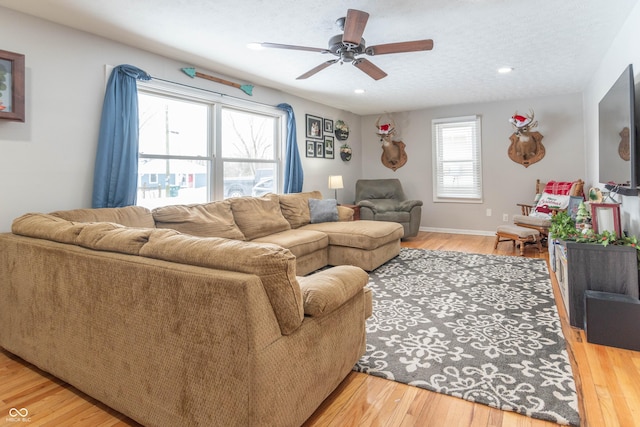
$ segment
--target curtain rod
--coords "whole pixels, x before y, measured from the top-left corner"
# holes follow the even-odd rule
[[[199,90],[211,93],[218,95],[222,97],[228,97],[234,99],[253,103],[274,108],[279,108],[273,105],[246,99],[208,89],[204,89],[200,87],[195,86],[177,82],[160,78],[154,76],[150,76],[155,80],[177,85],[185,87],[192,89]]]

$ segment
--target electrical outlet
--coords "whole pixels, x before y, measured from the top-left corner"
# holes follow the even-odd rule
[[[486,216],[490,217],[492,214],[492,210],[489,208],[487,208],[486,211]]]
[[[503,216],[503,220],[504,222],[508,222],[509,220],[509,215],[506,213],[504,213]]]

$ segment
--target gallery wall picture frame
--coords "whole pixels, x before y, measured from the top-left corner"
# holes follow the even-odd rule
[[[317,157],[316,156],[316,151],[315,142],[317,141],[307,140],[306,143],[306,157],[313,158]]]
[[[24,122],[25,120],[25,56],[22,54],[0,50],[0,119],[10,120]]]
[[[620,205],[616,203],[591,203],[591,210],[592,224],[594,232],[600,234],[604,231],[609,231],[615,234],[617,238],[621,238],[620,213]]]
[[[316,148],[315,153],[317,158],[324,158],[324,141],[315,141],[315,146]]]
[[[333,159],[334,157],[334,138],[330,136],[325,136],[324,141],[324,157],[326,158]]]
[[[322,139],[323,135],[323,120],[321,117],[312,115],[310,114],[306,114],[306,137],[313,139]]]
[[[324,133],[327,134],[333,134],[334,130],[334,124],[333,120],[324,118]]]

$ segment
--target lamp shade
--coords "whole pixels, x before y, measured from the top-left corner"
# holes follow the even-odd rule
[[[340,189],[344,188],[343,185],[343,181],[342,176],[338,175],[339,176],[329,176],[328,183],[328,188],[331,189]]]

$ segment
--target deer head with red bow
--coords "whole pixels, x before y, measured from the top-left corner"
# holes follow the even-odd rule
[[[389,122],[380,124],[382,117],[381,115],[377,120],[375,125],[377,129],[376,134],[379,136],[383,151],[381,159],[382,163],[387,167],[395,171],[406,163],[407,157],[405,150],[404,151],[405,145],[402,141],[393,141],[393,138],[396,128],[395,122],[391,117]]]

